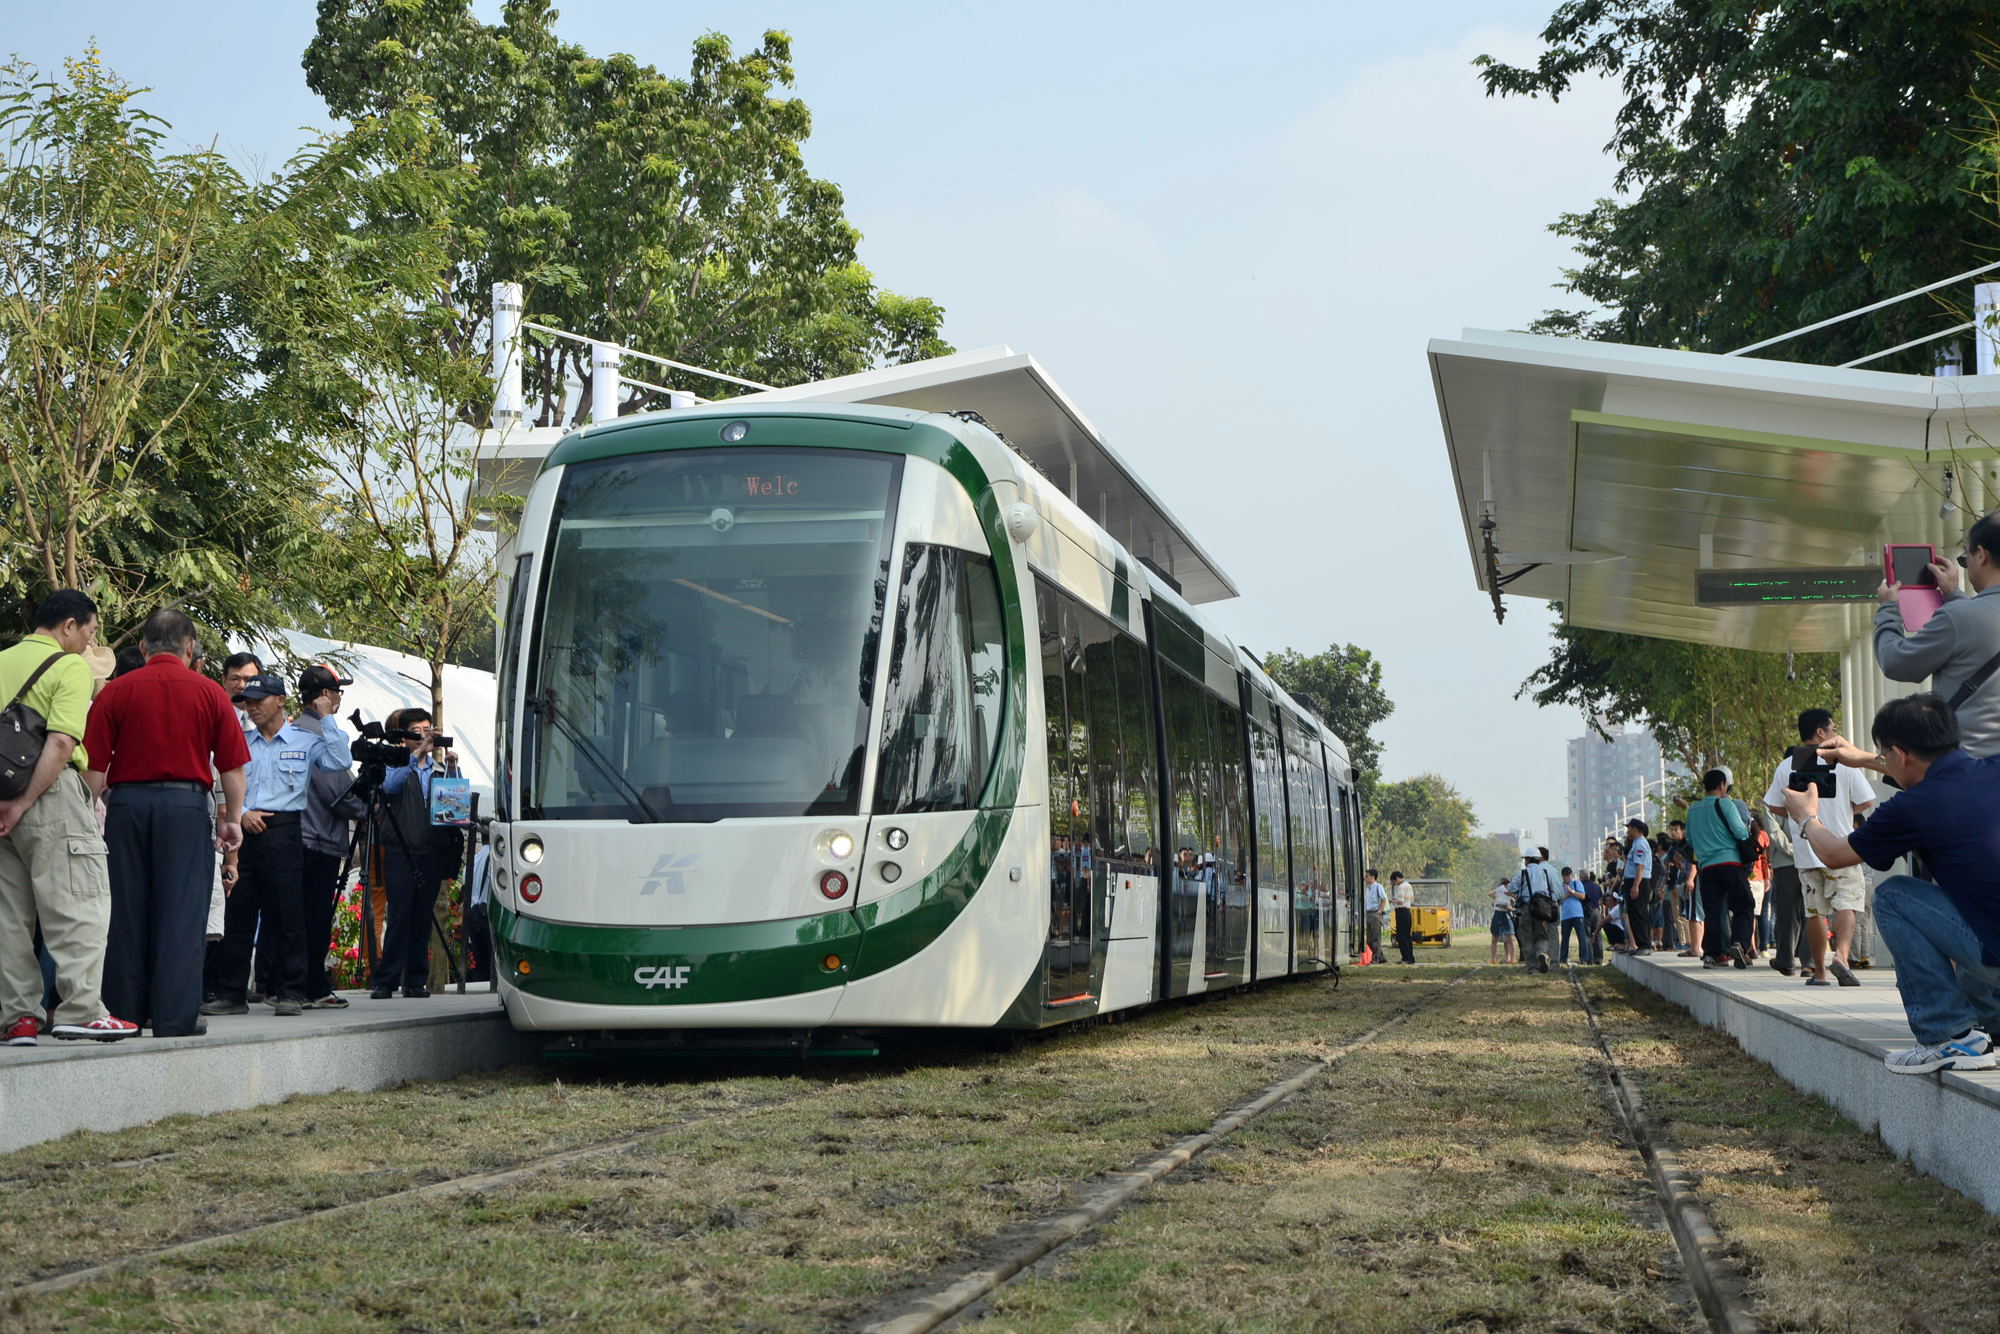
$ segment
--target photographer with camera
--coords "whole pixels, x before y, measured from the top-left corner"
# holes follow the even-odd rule
[[[1842,986],[1860,985],[1848,964],[1857,915],[1867,909],[1867,882],[1858,862],[1835,868],[1824,865],[1793,824],[1788,826],[1806,914],[1806,938],[1811,957],[1806,986],[1827,986],[1829,969]],[[1877,796],[1856,768],[1824,762],[1819,749],[1840,735],[1832,711],[1822,708],[1804,710],[1796,720],[1802,744],[1788,752],[1776,769],[1763,803],[1775,816],[1786,817],[1785,793],[1813,788],[1818,795],[1817,812],[1823,824],[1842,839],[1854,831],[1858,816],[1872,809]],[[1829,958],[1829,925],[1833,941]]]
[[[456,865],[462,847],[460,830],[431,826],[429,799],[432,780],[457,764],[457,755],[450,750],[451,738],[436,733],[430,711],[412,707],[392,715],[386,737],[403,742],[409,756],[404,766],[389,769],[381,787],[388,801],[389,830],[380,832],[387,902],[383,952],[372,980],[371,999],[389,999],[400,985],[404,998],[427,998],[433,909],[441,886]]]
[[[1919,1074],[1941,1069],[1988,1069],[2000,1064],[1989,1035],[2000,1016],[2000,862],[1992,852],[2000,826],[2000,757],[1974,758],[1959,747],[1959,726],[1948,701],[1933,692],[1892,700],[1876,713],[1871,730],[1880,754],[1864,752],[1836,734],[1817,750],[1825,761],[1882,773],[1903,790],[1884,802],[1860,828],[1843,838],[1829,829],[1818,813],[1824,805],[1817,783],[1785,790],[1785,805],[1820,864],[1833,869],[1865,863],[1885,871],[1901,856],[1920,854],[1936,881],[1893,875],[1878,885],[1875,911],[1878,930],[1896,957],[1895,977],[1910,1027],[1920,1046],[1887,1054],[1886,1064],[1894,1073]]]

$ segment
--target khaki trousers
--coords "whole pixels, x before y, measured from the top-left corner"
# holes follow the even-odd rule
[[[10,1024],[23,1016],[42,1017],[43,978],[31,945],[37,919],[54,964],[60,1001],[56,1022],[82,1025],[106,1016],[100,988],[111,912],[106,850],[81,773],[68,765],[7,836],[0,839],[0,1023]]]

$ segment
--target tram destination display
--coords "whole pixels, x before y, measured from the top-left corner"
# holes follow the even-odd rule
[[[1696,572],[1696,605],[1715,607],[1873,601],[1882,578],[1881,569],[1872,565],[1847,567],[1704,570]]]

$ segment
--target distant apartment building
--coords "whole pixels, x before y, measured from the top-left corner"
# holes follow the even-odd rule
[[[1580,868],[1599,864],[1598,851],[1606,834],[1622,834],[1625,821],[1636,816],[1646,819],[1656,831],[1661,823],[1659,799],[1664,779],[1670,781],[1682,774],[1679,764],[1665,762],[1658,743],[1645,731],[1624,731],[1607,739],[1592,733],[1567,742],[1568,815],[1550,821],[1551,850],[1560,861]]]

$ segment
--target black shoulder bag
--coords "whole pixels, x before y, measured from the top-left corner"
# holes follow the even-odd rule
[[[48,658],[30,674],[13,699],[0,714],[0,800],[12,800],[22,795],[28,788],[46,742],[46,721],[42,715],[24,702],[27,694],[46,671],[66,654],[60,651]]]

